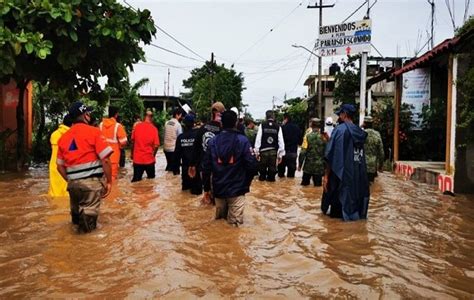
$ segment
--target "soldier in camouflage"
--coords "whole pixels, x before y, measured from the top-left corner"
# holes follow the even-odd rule
[[[311,178],[313,179],[314,186],[322,186],[322,177],[324,173],[324,154],[326,142],[324,136],[320,133],[321,119],[314,118],[311,122],[311,127],[312,131],[306,135],[307,143],[301,149],[298,161],[298,171],[304,170],[301,185],[306,186],[310,184]]]
[[[373,121],[372,117],[368,116],[364,118],[364,128],[367,133],[367,137],[365,145],[365,149],[367,168],[368,180],[372,183],[377,175],[377,170],[382,171],[384,159],[384,155],[383,144],[380,133],[372,128]]]

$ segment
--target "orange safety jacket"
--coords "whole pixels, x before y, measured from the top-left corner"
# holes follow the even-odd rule
[[[99,128],[102,133],[106,139],[107,143],[111,146],[114,151],[110,159],[112,164],[118,164],[120,159],[120,146],[127,144],[127,135],[123,126],[114,119],[116,118],[103,118],[103,121],[100,123]]]
[[[111,147],[106,143],[105,138],[101,133],[99,129],[83,123],[76,123],[58,140],[58,153],[56,161],[57,165],[63,165],[66,169],[68,180],[81,179],[92,177],[99,177],[103,175],[103,170],[101,160],[111,155],[113,151]]]

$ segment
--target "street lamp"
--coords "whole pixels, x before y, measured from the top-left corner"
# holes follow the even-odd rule
[[[315,53],[304,46],[295,44],[293,44],[292,47],[296,48],[300,48],[304,49],[308,52],[317,57],[320,58],[321,56]]]
[[[321,78],[322,68],[322,56],[319,55],[310,50],[304,46],[295,44],[293,44],[292,47],[297,48],[301,48],[305,50],[315,56],[318,57],[318,102],[318,109],[319,117],[322,121],[324,118],[322,112],[322,82]]]

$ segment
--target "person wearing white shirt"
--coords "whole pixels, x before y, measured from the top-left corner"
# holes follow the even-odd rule
[[[281,163],[282,159],[285,154],[285,147],[282,129],[274,119],[274,113],[271,109],[266,112],[266,120],[259,127],[257,132],[254,151],[259,161],[259,181],[266,181],[274,182],[277,171],[277,165]]]
[[[164,147],[163,147],[167,162],[166,171],[172,171],[174,175],[180,175],[179,169],[180,165],[175,158],[175,150],[176,140],[179,135],[183,132],[182,127],[180,122],[182,117],[182,111],[180,108],[176,108],[173,112],[173,118],[166,122],[165,126],[164,137]]]

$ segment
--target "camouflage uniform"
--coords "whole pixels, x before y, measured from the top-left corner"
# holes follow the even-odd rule
[[[312,176],[315,187],[316,186],[321,186],[322,177],[324,173],[324,152],[326,143],[321,134],[317,131],[313,131],[306,135],[307,144],[307,148],[302,148],[299,157],[299,167],[303,166],[303,176],[302,185],[309,185]]]
[[[367,138],[365,144],[365,149],[367,168],[368,177],[370,181],[373,181],[377,174],[377,170],[382,166],[384,159],[384,155],[383,144],[380,133],[373,129],[366,129],[367,134]]]

